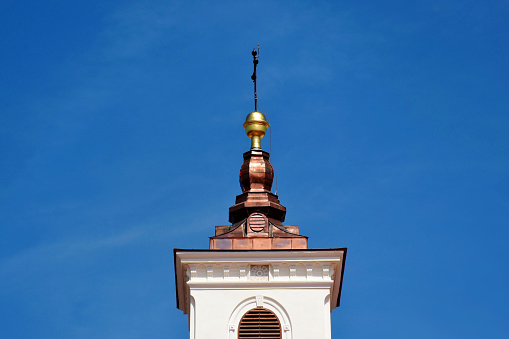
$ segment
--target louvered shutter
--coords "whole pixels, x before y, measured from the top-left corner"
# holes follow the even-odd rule
[[[250,215],[248,223],[250,228],[252,231],[257,233],[263,231],[266,226],[266,221],[264,215],[263,215],[259,213],[254,213]]]
[[[256,308],[249,311],[243,316],[239,325],[238,338],[241,339],[281,339],[281,328],[279,320],[274,313],[267,309],[261,308]]]

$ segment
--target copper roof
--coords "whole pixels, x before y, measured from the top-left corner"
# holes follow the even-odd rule
[[[299,227],[292,225],[283,225],[287,209],[280,203],[277,196],[271,192],[274,175],[274,170],[269,160],[270,154],[260,149],[252,149],[243,155],[244,161],[241,167],[239,179],[242,193],[236,197],[235,204],[229,208],[229,221],[233,224],[229,226],[216,226],[215,235],[210,238],[209,248],[217,250],[256,250],[279,249],[307,249],[307,237],[299,235]]]

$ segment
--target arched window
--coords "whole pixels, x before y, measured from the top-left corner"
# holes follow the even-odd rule
[[[263,308],[254,308],[247,312],[242,318],[239,325],[238,336],[239,339],[281,339],[281,325],[276,315],[270,310]]]

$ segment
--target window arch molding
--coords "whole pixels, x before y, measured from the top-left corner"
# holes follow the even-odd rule
[[[263,308],[269,309],[271,311],[276,315],[281,325],[282,337],[284,339],[292,339],[292,328],[289,316],[284,307],[275,300],[271,298],[263,296],[254,296],[244,300],[237,305],[231,314],[228,323],[228,332],[227,339],[237,339],[238,335],[238,328],[241,320],[245,313],[254,308],[255,308],[262,303]]]

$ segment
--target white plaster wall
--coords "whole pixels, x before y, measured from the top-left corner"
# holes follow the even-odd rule
[[[241,312],[234,320],[232,316],[237,308],[249,299],[251,303],[247,310],[256,307],[254,299],[258,296],[264,296],[264,306],[269,309],[280,308],[273,313],[277,315],[284,311],[287,317],[278,316],[282,327],[283,339],[330,339],[330,306],[329,301],[330,285],[322,283],[322,286],[305,287],[287,286],[248,286],[238,287],[212,286],[190,287],[190,294],[194,301],[191,316],[190,339],[226,339],[237,338],[238,323],[245,312]],[[233,322],[233,332],[229,327]]]

